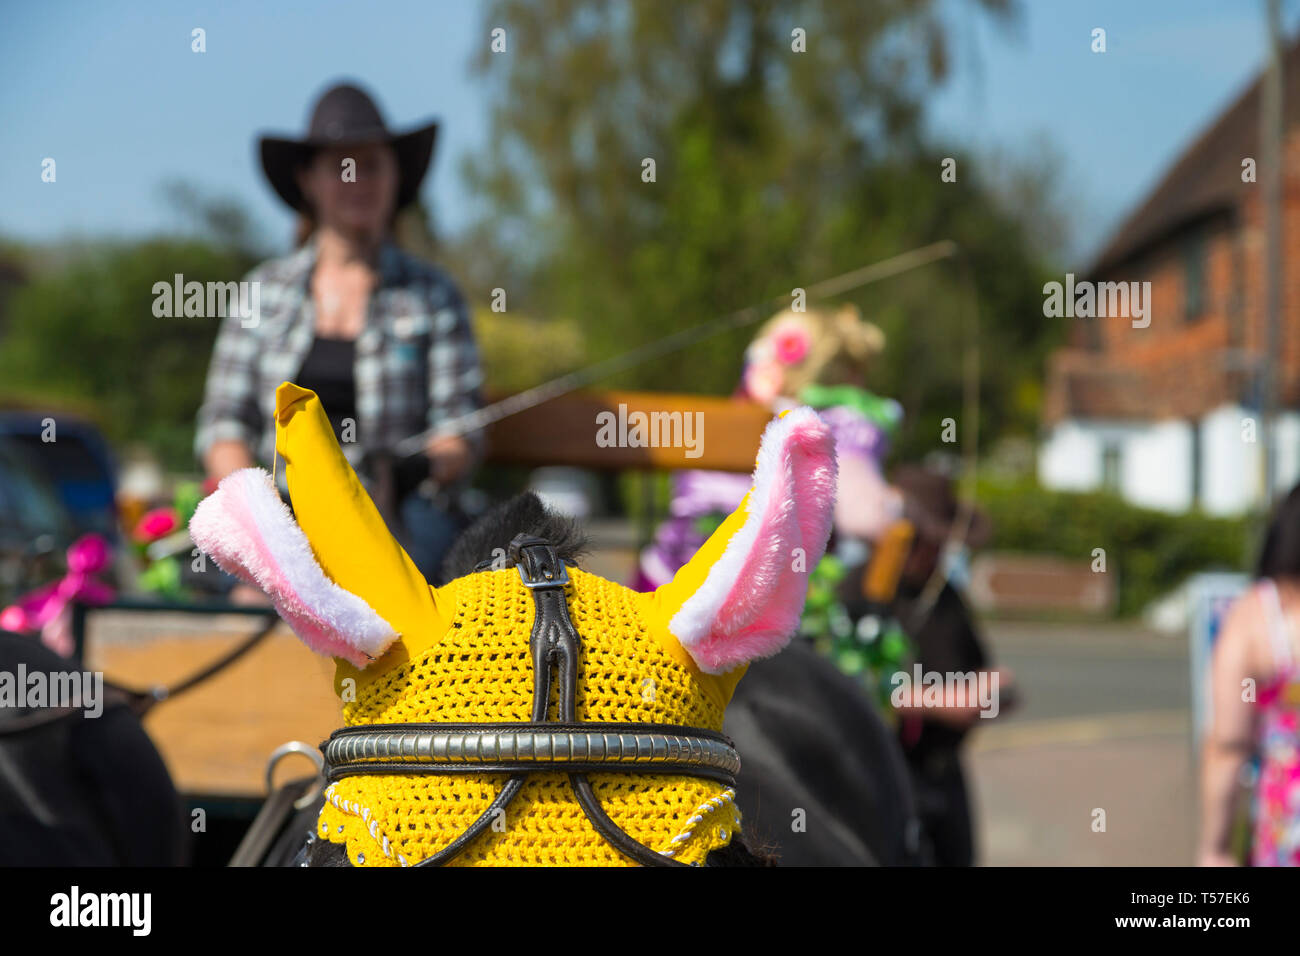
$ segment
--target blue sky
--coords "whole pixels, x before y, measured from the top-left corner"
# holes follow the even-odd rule
[[[140,235],[181,225],[159,196],[162,181],[183,178],[207,194],[237,198],[252,212],[273,248],[287,243],[291,220],[265,184],[254,154],[253,135],[263,130],[298,132],[312,97],[333,77],[355,77],[377,92],[391,125],[405,127],[435,115],[443,121],[438,158],[424,191],[444,229],[456,230],[472,212],[458,175],[459,157],[480,147],[486,134],[488,93],[468,72],[469,57],[486,39],[480,2],[444,0],[354,3],[325,0],[186,2],[160,0],[20,3],[5,0],[0,18],[0,235],[42,241],[73,236]],[[1024,0],[1019,27],[1008,32],[969,12],[959,0],[944,0],[954,32],[955,74],[930,103],[933,134],[980,153],[1021,149],[1044,138],[1068,159],[1062,176],[1080,253],[1092,248],[1145,191],[1196,133],[1237,95],[1260,65],[1263,52],[1262,0]],[[57,159],[58,183],[40,182],[40,163],[47,156]],[[1106,28],[1108,52],[1094,55],[1089,49],[1093,27]],[[206,29],[207,53],[190,52],[190,30]],[[1294,30],[1300,5],[1289,2],[1286,20]]]

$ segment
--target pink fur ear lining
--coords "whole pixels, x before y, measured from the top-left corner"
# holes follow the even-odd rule
[[[797,630],[806,595],[809,575],[823,555],[832,527],[836,481],[836,462],[831,431],[811,408],[800,407],[769,423],[761,442],[746,518],[696,592],[685,601],[668,626],[705,673],[720,674],[750,660],[771,656],[781,650]]]
[[[197,546],[215,560],[219,567],[269,594],[277,611],[306,645],[316,652],[345,659],[361,669],[383,653],[398,635],[365,601],[330,580],[319,565],[308,540],[277,493],[270,475],[261,469],[249,468],[230,473],[199,505],[189,524],[191,535]]]

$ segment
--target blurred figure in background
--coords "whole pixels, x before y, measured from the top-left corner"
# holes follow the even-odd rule
[[[837,488],[832,535],[825,555],[812,569],[799,640],[777,658],[754,662],[735,692],[725,729],[746,756],[737,784],[737,800],[755,834],[788,865],[907,865],[921,862],[919,827],[907,772],[879,687],[888,682],[881,661],[855,638],[854,621],[839,593],[843,587],[857,597],[861,572],[875,540],[902,517],[903,497],[883,479],[882,466],[903,413],[898,403],[867,390],[869,372],[885,346],[885,335],[852,304],[783,311],[768,319],[747,348],[741,382],[734,397],[763,404],[776,413],[801,404],[812,406],[830,427],[837,451]],[[746,474],[690,470],[674,472],[669,514],[641,555],[636,588],[649,591],[668,581],[743,498],[751,481]],[[790,813],[800,807],[822,821],[805,831],[792,831]]]
[[[969,608],[960,593],[946,549],[960,510],[950,477],[916,466],[899,466],[890,477],[902,494],[904,517],[916,529],[893,604],[893,612],[909,638],[911,660],[925,674],[986,676],[987,686],[995,690],[997,714],[1011,709],[1016,701],[1011,672],[994,668]],[[983,722],[981,702],[944,696],[943,700],[898,707],[898,734],[909,769],[919,815],[935,865],[971,866],[975,859],[975,840],[971,808],[961,752],[970,731]],[[975,510],[960,540],[963,550],[979,548],[992,532],[987,518]]]
[[[287,379],[318,393],[346,456],[361,475],[421,572],[432,576],[459,528],[445,505],[435,503],[436,486],[449,486],[467,477],[480,448],[480,436],[441,435],[430,440],[423,457],[402,461],[391,454],[399,441],[479,408],[482,373],[465,302],[455,284],[441,271],[400,251],[390,238],[395,213],[415,200],[432,156],[438,126],[431,123],[406,134],[391,134],[371,97],[352,85],[337,85],[317,100],[305,138],[262,137],[260,144],[263,169],[277,194],[300,215],[298,251],[257,267],[246,279],[260,284],[260,314],[252,322],[230,315],[219,333],[198,418],[196,451],[211,479],[256,463],[272,467],[275,435],[273,413],[276,387]]]
[[[1240,850],[1245,804],[1242,778],[1253,759],[1259,761],[1249,859],[1256,866],[1300,866],[1300,667],[1300,641],[1297,637],[1297,619],[1300,615],[1300,489],[1297,485],[1278,507],[1267,533],[1253,586],[1232,608],[1215,643],[1210,677],[1211,725],[1204,744],[1202,766],[1202,822],[1199,853],[1200,865],[1238,865],[1246,855]]]

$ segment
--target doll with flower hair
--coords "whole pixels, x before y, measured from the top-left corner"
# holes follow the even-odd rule
[[[885,337],[876,325],[863,320],[857,308],[847,304],[836,310],[784,311],[766,322],[748,349],[741,387],[747,396],[778,411],[800,404],[811,405],[832,428],[841,465],[836,514],[836,530],[839,535],[872,542],[901,515],[901,496],[883,480],[882,463],[901,418],[902,408],[895,400],[879,397],[864,388],[869,362],[884,349]]]
[[[768,405],[775,414],[802,403],[813,407],[832,429],[840,464],[835,520],[835,536],[846,541],[871,542],[901,515],[902,498],[883,478],[882,463],[902,416],[898,402],[874,395],[863,387],[870,362],[884,347],[884,334],[873,324],[862,319],[857,307],[846,305],[835,309],[787,310],[775,315],[762,327],[746,351],[744,369],[736,397]],[[647,589],[669,579],[707,536],[710,517],[731,511],[749,486],[744,475],[707,471],[687,471],[675,473],[668,518],[661,526],[653,543],[641,555],[639,586]]]
[[[765,322],[746,351],[744,369],[736,397],[767,405],[776,413],[800,405],[812,406],[831,430],[839,463],[832,546],[820,563],[810,570],[809,593],[800,629],[845,670],[874,684],[873,673],[885,673],[906,654],[905,640],[894,628],[861,640],[840,596],[851,569],[864,565],[875,542],[902,517],[902,494],[884,480],[882,465],[903,413],[897,401],[875,395],[864,387],[871,362],[884,348],[885,338],[878,326],[864,320],[856,306],[846,305],[835,308],[783,311]],[[674,474],[668,515],[641,556],[636,587],[647,591],[670,579],[741,499],[749,484],[745,475],[708,471],[682,471]]]

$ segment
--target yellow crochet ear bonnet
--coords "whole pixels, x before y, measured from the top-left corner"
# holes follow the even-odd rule
[[[520,724],[535,718],[536,671],[530,645],[540,605],[519,567],[470,573],[439,588],[430,587],[389,531],[340,450],[316,394],[285,382],[277,391],[277,453],[284,461],[294,514],[290,519],[265,472],[251,468],[231,475],[202,503],[190,526],[196,542],[224,568],[269,592],[281,614],[308,645],[337,659],[335,688],[343,702],[344,736],[400,725]],[[829,430],[810,410],[801,407],[772,422],[761,445],[753,488],[739,507],[672,581],[652,593],[640,593],[577,568],[568,568],[562,603],[579,638],[572,708],[582,724],[658,725],[720,736],[724,711],[748,661],[776,653],[795,632],[808,577],[827,544],[835,483],[835,464]],[[344,846],[350,863],[367,866],[413,865],[445,851],[485,815],[492,818],[449,862],[453,865],[626,865],[633,861],[593,824],[565,772],[532,771],[498,817],[489,813],[508,784],[502,773],[362,773],[340,777],[329,786],[315,835]],[[643,773],[593,771],[587,775],[598,806],[623,833],[667,859],[694,865],[730,841],[741,825],[732,790],[723,780],[689,773]],[[546,712],[560,706],[561,689],[549,686]]]

